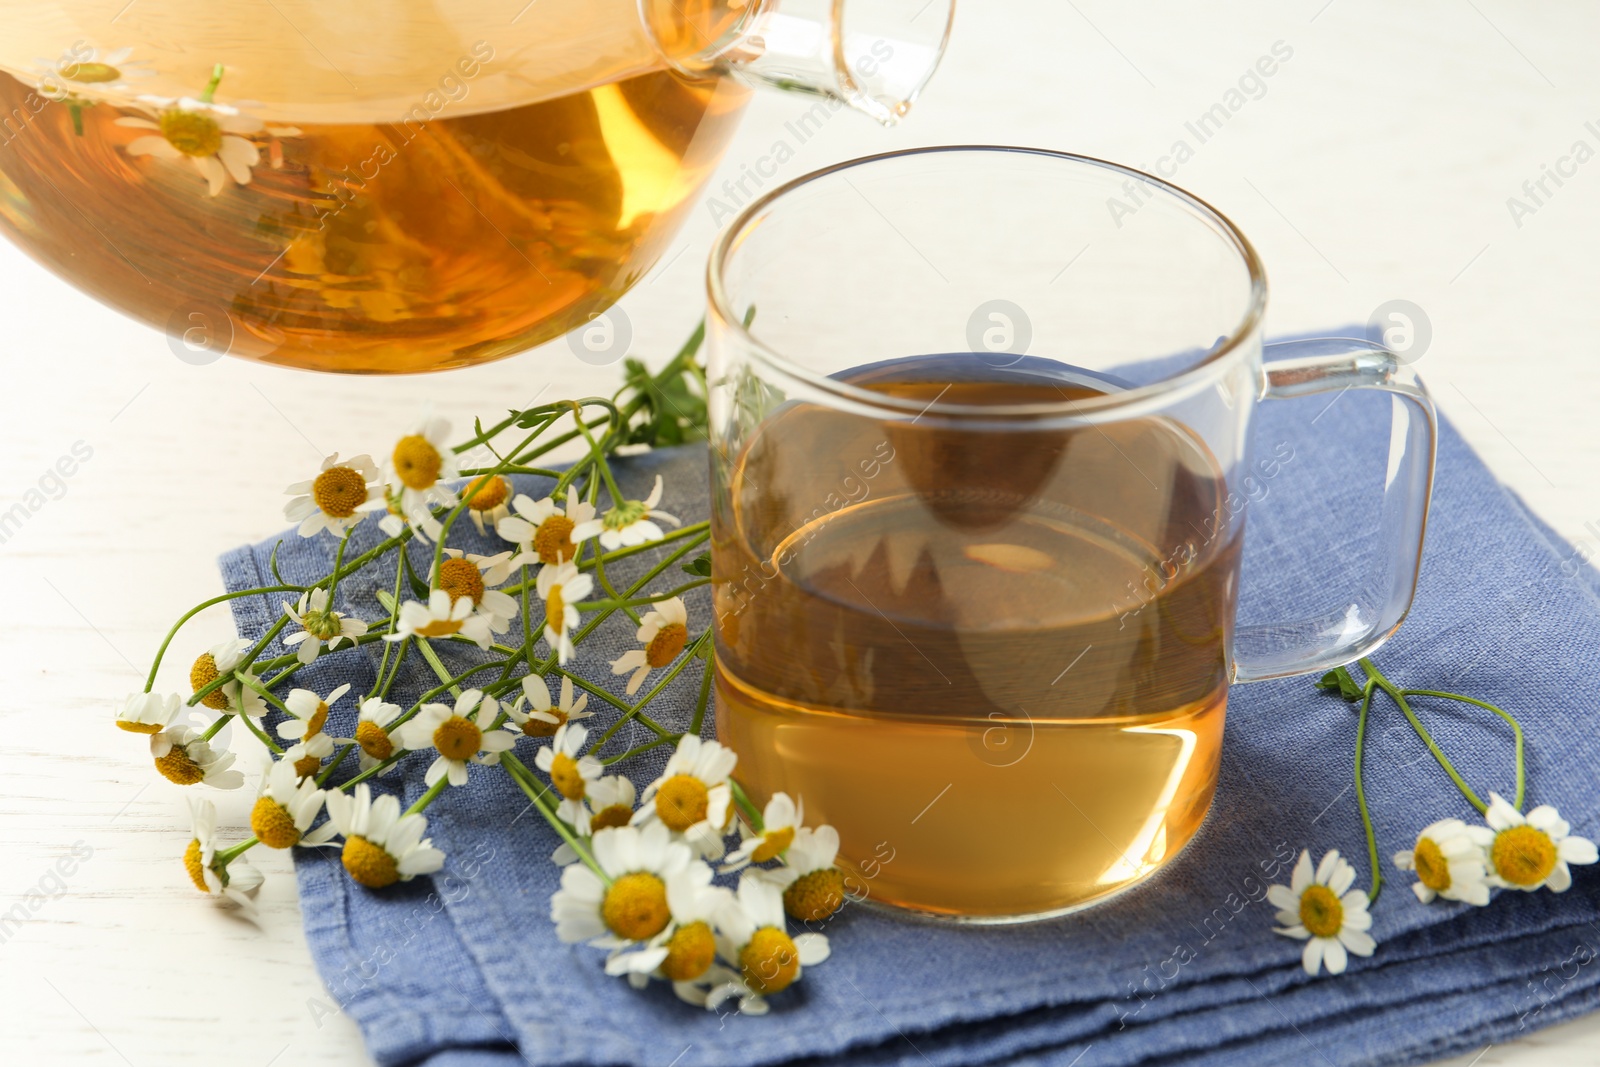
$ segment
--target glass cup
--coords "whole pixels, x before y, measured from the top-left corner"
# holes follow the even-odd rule
[[[1343,339],[1288,343],[1264,366],[1260,328],[1267,287],[1255,250],[1229,220],[1198,198],[1155,177],[1097,159],[1012,147],[943,147],[859,159],[800,178],[752,204],[716,243],[708,271],[717,725],[756,804],[781,790],[803,801],[806,823],[836,826],[851,893],[869,901],[965,921],[1017,921],[1061,914],[1101,900],[1157,872],[1196,833],[1214,796],[1229,684],[1325,670],[1371,652],[1399,626],[1413,598],[1431,486],[1436,430],[1431,400],[1409,367],[1379,345]],[[1361,587],[1321,616],[1235,627],[1245,504],[1286,457],[1250,450],[1250,422],[1257,401],[1358,388],[1396,394],[1378,564],[1355,579]]]

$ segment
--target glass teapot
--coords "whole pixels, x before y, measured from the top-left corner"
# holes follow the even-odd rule
[[[904,115],[937,64],[947,38],[954,0],[280,0],[265,6],[240,0],[0,0],[0,230],[37,260],[98,299],[156,328],[244,358],[319,370],[384,373],[436,370],[502,358],[564,334],[606,309],[649,270],[678,228],[727,147],[752,84],[818,94],[813,122],[842,101],[888,125]]]

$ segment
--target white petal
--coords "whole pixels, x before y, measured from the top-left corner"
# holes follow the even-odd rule
[[[1345,971],[1348,961],[1348,955],[1345,945],[1338,940],[1332,939],[1318,939],[1324,946],[1324,957],[1323,962],[1330,974],[1338,975]]]

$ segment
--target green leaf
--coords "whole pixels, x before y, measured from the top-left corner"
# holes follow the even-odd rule
[[[1325,673],[1316,684],[1318,688],[1327,691],[1337,691],[1342,698],[1350,702],[1357,702],[1364,698],[1364,689],[1356,683],[1346,668],[1340,667]]]
[[[707,577],[711,576],[711,562],[709,553],[703,552],[686,564],[682,565],[682,569],[685,573],[696,576]]]

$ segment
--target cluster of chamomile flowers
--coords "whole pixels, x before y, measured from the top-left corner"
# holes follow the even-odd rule
[[[1417,874],[1411,889],[1424,905],[1443,899],[1481,907],[1489,904],[1491,889],[1564,892],[1572,885],[1571,865],[1594,864],[1600,856],[1594,841],[1571,833],[1570,825],[1552,805],[1541,805],[1524,814],[1497,793],[1491,793],[1482,825],[1470,825],[1455,817],[1438,820],[1419,832],[1414,847],[1394,854],[1395,867]],[[1371,934],[1370,893],[1355,887],[1356,869],[1335,851],[1328,852],[1314,868],[1309,852],[1302,852],[1289,886],[1275,885],[1268,890],[1268,900],[1278,909],[1276,933],[1306,942],[1301,961],[1306,972],[1315,976],[1323,966],[1333,975],[1344,972],[1349,955],[1371,956],[1377,946]]]
[[[148,735],[155,768],[172,783],[238,789],[245,779],[217,734],[236,718],[270,750],[249,820],[254,838],[226,847],[218,839],[216,810],[209,800],[191,798],[193,833],[182,864],[198,890],[251,910],[263,875],[243,857],[250,847],[340,846],[343,867],[355,882],[374,890],[441,870],[446,855],[427,835],[425,807],[448,787],[467,785],[469,764],[495,766],[527,740],[539,746],[531,762],[546,779],[554,810],[544,812],[565,840],[552,858],[564,871],[550,908],[559,938],[607,948],[606,971],[642,988],[652,977],[670,982],[680,999],[714,1009],[731,1000],[750,1015],[828,955],[828,939],[815,929],[790,935],[789,921],[814,926],[835,914],[846,898],[833,827],[804,827],[802,806],[781,792],[757,813],[731,778],[737,756],[716,742],[683,735],[660,776],[641,791],[588,750],[587,699],[562,672],[558,700],[541,674],[525,674],[515,700],[503,701],[474,688],[406,711],[381,695],[351,696],[348,684],[324,694],[300,687],[274,696],[282,680],[323,654],[369,641],[368,624],[333,609],[334,578],[282,606],[286,669],[274,679],[261,676],[251,640],[227,640],[202,653],[190,668],[191,698],[145,691],[130,696],[116,721],[122,730]],[[561,665],[571,659],[580,603],[594,586],[575,562],[590,539],[609,550],[662,540],[661,478],[645,501],[617,498],[603,515],[569,486],[563,502],[520,495],[503,475],[479,475],[457,492],[447,483],[461,477],[443,420],[425,419],[400,438],[384,471],[368,456],[328,457],[313,478],[289,486],[285,516],[308,538],[327,533],[342,543],[368,514],[391,539],[406,534],[437,545],[428,599],[397,603],[385,641],[469,641],[487,650],[519,614],[518,600],[495,587],[533,568],[546,620],[537,637]],[[689,642],[688,612],[680,597],[654,601],[638,621],[637,646],[610,663],[631,697],[654,671],[674,664]],[[388,772],[407,753],[431,754],[424,797],[407,809],[389,792],[374,792],[366,779]],[[493,531],[512,547],[485,557],[447,548],[441,515],[463,506],[481,535]],[[352,704],[356,713],[352,737],[329,735],[331,709]],[[359,755],[360,775],[352,787],[326,783],[349,752]],[[506,773],[532,775],[518,760],[506,758]],[[736,890],[714,883],[718,875],[739,875]],[[264,718],[273,710],[282,714],[271,739]]]
[[[550,914],[560,940],[607,949],[606,972],[641,988],[652,978],[668,981],[681,1000],[714,1010],[732,998],[744,1014],[764,1014],[767,998],[794,984],[805,968],[822,962],[829,954],[828,938],[816,929],[790,934],[789,919],[808,927],[826,922],[846,901],[843,874],[834,864],[840,839],[832,826],[804,827],[802,806],[783,793],[775,793],[758,819],[737,818],[731,777],[737,755],[715,741],[685,736],[657,779],[644,789],[635,808],[635,785],[624,776],[601,776],[598,761],[576,755],[584,741],[584,726],[565,723],[536,761],[565,799],[558,815],[589,842],[585,858],[570,844],[562,844],[552,858],[564,867],[560,887],[552,896]],[[740,873],[736,890],[714,883],[715,875]],[[738,844],[727,852],[727,836],[737,825]]]

